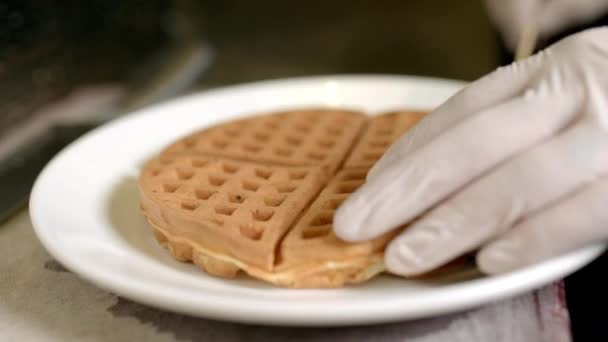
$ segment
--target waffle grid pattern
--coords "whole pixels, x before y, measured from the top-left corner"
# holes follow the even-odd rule
[[[329,175],[333,174],[350,148],[365,121],[365,117],[359,113],[344,111],[298,111],[246,119],[230,123],[192,134],[167,148],[164,153],[169,154],[181,153],[186,154],[207,154],[242,160],[283,165],[299,166],[304,165],[321,165]]]
[[[236,241],[232,256],[241,261],[245,260],[268,271],[320,258],[341,259],[371,254],[382,249],[387,240],[382,237],[370,242],[349,244],[338,239],[333,233],[333,217],[336,210],[347,197],[365,182],[366,173],[393,141],[422,118],[422,113],[396,112],[366,120],[363,114],[344,111],[312,111],[288,112],[235,121],[192,134],[171,145],[146,166],[140,184],[164,205],[180,215],[201,222],[229,240]],[[176,259],[184,261],[191,260],[210,273],[222,276],[233,276],[241,267],[195,252],[186,244],[168,241],[160,231],[156,230],[157,239],[168,247]],[[256,255],[238,255],[246,249],[254,249]]]
[[[359,142],[355,147],[345,163],[343,168],[370,168],[381,157],[391,144],[395,141],[404,133],[418,122],[423,117],[424,113],[420,112],[392,112],[373,118],[370,122],[367,128],[361,137]]]
[[[283,167],[258,165],[234,161],[214,159],[201,156],[193,157],[177,156],[172,158],[166,156],[156,161],[149,169],[151,180],[150,184],[151,191],[169,206],[228,229],[237,229],[240,234],[251,240],[259,241],[267,230],[281,235],[292,221],[293,210],[302,209],[319,188],[321,181],[321,174],[319,170],[311,167]]]

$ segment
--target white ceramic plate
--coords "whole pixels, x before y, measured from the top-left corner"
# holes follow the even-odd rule
[[[305,105],[324,105],[348,107],[371,111],[388,110],[401,107],[428,109],[438,105],[464,85],[455,81],[410,77],[352,76],[309,78],[265,82],[226,88],[182,98],[138,112],[99,128],[73,143],[56,157],[39,176],[32,193],[30,206],[32,222],[42,243],[54,257],[75,273],[105,289],[140,302],[168,310],[216,319],[276,325],[341,325],[374,323],[417,318],[460,310],[527,291],[563,277],[589,262],[603,250],[604,246],[594,246],[524,270],[498,277],[482,277],[475,273],[464,273],[427,282],[409,281],[388,276],[382,276],[360,286],[334,290],[296,290],[276,288],[250,279],[224,280],[207,276],[191,265],[176,262],[156,242],[139,214],[136,178],[142,162],[177,137],[198,128],[252,113]]]

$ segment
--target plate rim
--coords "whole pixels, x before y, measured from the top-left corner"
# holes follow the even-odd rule
[[[589,263],[606,249],[606,244],[596,244],[537,265],[507,274],[473,281],[463,289],[451,288],[452,292],[476,291],[478,295],[475,299],[456,300],[440,308],[436,307],[405,312],[399,309],[400,299],[381,307],[368,307],[366,312],[350,312],[346,310],[333,310],[334,318],[324,314],[318,316],[297,314],[293,312],[277,312],[267,308],[261,308],[245,310],[234,303],[215,303],[204,308],[191,306],[184,302],[175,301],[168,305],[171,296],[155,296],[154,287],[134,287],[135,284],[116,279],[105,273],[96,273],[79,264],[66,252],[61,251],[46,234],[43,222],[38,221],[39,196],[47,175],[68,154],[75,148],[99,134],[129,120],[134,120],[152,110],[160,110],[173,106],[177,103],[191,101],[200,96],[212,97],[225,92],[245,92],[262,87],[291,86],[302,83],[320,83],[330,81],[346,83],[382,82],[387,81],[401,83],[417,83],[421,82],[451,84],[458,88],[466,84],[461,81],[434,77],[361,74],[363,75],[329,75],[287,78],[252,82],[216,88],[179,97],[132,113],[95,129],[79,138],[67,146],[51,159],[36,178],[29,201],[31,222],[37,237],[49,254],[78,276],[99,287],[130,299],[161,309],[195,316],[234,322],[294,326],[340,326],[383,323],[428,317],[437,314],[446,314],[471,308],[491,301],[504,299],[539,287],[565,276]],[[516,284],[498,295],[486,290],[506,282]],[[530,276],[535,277],[536,281],[526,281]]]

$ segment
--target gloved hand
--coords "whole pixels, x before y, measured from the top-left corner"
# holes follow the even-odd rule
[[[348,241],[361,241],[373,238],[417,219],[388,245],[385,260],[388,270],[401,275],[415,275],[431,270],[464,253],[481,247],[476,260],[482,271],[489,273],[504,272],[573,250],[593,242],[608,238],[608,58],[608,28],[600,28],[574,35],[527,59],[499,69],[466,87],[423,119],[410,131],[393,144],[368,174],[366,183],[348,198],[336,212],[334,225],[337,236]]]
[[[586,21],[596,19],[608,12],[608,0],[484,0],[490,18],[498,28],[508,48],[514,51],[519,41],[522,30],[531,22],[538,26],[540,39],[546,38],[560,31],[573,25],[582,24]]]

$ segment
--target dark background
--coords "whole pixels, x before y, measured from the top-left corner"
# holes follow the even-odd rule
[[[200,82],[201,88],[255,80],[294,76],[343,73],[383,73],[412,74],[472,80],[492,70],[497,62],[496,39],[480,1],[458,2],[447,0],[413,1],[394,0],[278,1],[131,0],[117,1],[0,0],[0,134],[28,116],[34,109],[82,84],[106,81],[132,81],[141,71],[141,66],[156,59],[182,39],[206,40],[216,51],[216,60]]]

